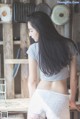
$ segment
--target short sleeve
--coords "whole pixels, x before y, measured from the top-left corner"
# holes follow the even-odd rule
[[[68,44],[71,55],[72,56],[79,54],[78,53],[76,45],[72,44],[74,43],[70,43]]]
[[[31,45],[30,44],[29,48],[26,53],[28,54],[28,56],[35,60],[36,60],[36,52],[35,43]]]

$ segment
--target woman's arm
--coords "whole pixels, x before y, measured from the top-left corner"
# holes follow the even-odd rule
[[[76,93],[77,89],[77,67],[76,60],[76,56],[73,56],[70,66],[70,83],[71,95],[71,99],[70,100],[74,102],[75,102]]]
[[[72,59],[70,66],[70,86],[71,92],[70,103],[70,107],[76,109],[80,111],[79,109],[80,108],[76,106],[76,104],[75,99],[76,101],[75,97],[76,98],[77,84],[78,79],[77,78],[77,65],[76,56],[73,56]]]
[[[30,98],[33,94],[37,86],[38,82],[38,80],[37,76],[38,78],[37,73],[37,64],[36,60],[35,60],[30,57],[28,58],[29,60],[29,71],[28,84],[29,92],[29,96]]]

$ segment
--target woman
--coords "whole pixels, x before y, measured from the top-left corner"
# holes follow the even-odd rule
[[[65,38],[58,34],[58,33],[53,25],[52,21],[51,20],[45,13],[39,12],[35,12],[29,16],[28,22],[29,36],[34,39],[35,43],[30,46],[27,52],[28,53],[29,63],[29,78],[28,82],[29,90],[29,95],[31,99],[30,102],[28,113],[28,119],[45,119],[47,116],[47,119],[70,119],[69,106],[69,101],[67,85],[67,79],[69,76],[68,65],[70,65],[70,77],[71,95],[70,104],[73,105],[74,108],[79,109],[76,105],[75,102],[76,90],[77,86],[76,73],[76,56],[77,52],[74,43],[69,39]],[[40,71],[39,71],[38,70],[38,66],[39,68]],[[39,78],[38,73],[40,76]],[[38,72],[40,72],[40,74],[39,74]]]

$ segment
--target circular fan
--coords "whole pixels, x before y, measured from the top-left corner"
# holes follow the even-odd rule
[[[65,5],[56,5],[53,9],[52,11],[51,18],[53,22],[57,25],[62,25],[66,23],[67,22],[68,22],[70,16],[70,12],[69,8]]]

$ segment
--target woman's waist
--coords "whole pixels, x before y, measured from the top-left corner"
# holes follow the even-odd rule
[[[39,89],[43,89],[50,90],[61,93],[66,94],[67,94],[67,80],[65,78],[65,80],[51,81],[49,81],[41,80],[37,87]]]

